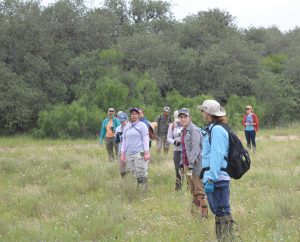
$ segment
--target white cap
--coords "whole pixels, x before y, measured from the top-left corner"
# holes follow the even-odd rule
[[[205,100],[202,105],[198,105],[198,109],[201,109],[199,110],[204,111],[209,114],[213,116],[221,117],[226,115],[226,111],[225,110],[217,101],[213,100]]]

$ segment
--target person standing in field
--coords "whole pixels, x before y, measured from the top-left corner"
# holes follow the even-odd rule
[[[254,153],[256,150],[256,133],[258,130],[259,125],[259,121],[257,116],[254,112],[252,106],[248,105],[247,105],[245,109],[246,110],[246,114],[244,115],[242,123],[244,127],[244,130],[247,144],[247,148],[250,150],[252,144],[252,149]]]
[[[156,142],[157,148],[157,153],[160,153],[162,148],[163,147],[165,155],[166,153],[167,155],[169,148],[169,143],[167,142],[167,138],[168,128],[170,124],[172,121],[170,115],[170,108],[166,106],[166,107],[163,108],[163,114],[158,116],[157,116],[155,121],[157,124],[157,144]]]
[[[115,131],[115,142],[118,146],[118,150],[119,166],[119,170],[121,177],[124,177],[128,171],[127,170],[129,169],[126,169],[126,159],[125,161],[121,161],[121,154],[122,136],[123,132],[125,127],[128,122],[128,117],[126,113],[124,112],[120,113],[119,113],[118,117],[119,121],[120,119],[121,125],[118,126]]]
[[[120,121],[115,116],[114,118],[115,112],[114,108],[109,108],[108,111],[108,117],[103,120],[101,129],[100,134],[100,143],[101,145],[104,138],[105,138],[107,153],[108,151],[109,162],[113,162],[115,158],[115,155],[117,158],[118,151],[118,147],[116,143],[115,144],[114,132],[115,134],[115,129],[120,125]],[[114,151],[115,149],[115,153],[114,155]]]
[[[144,191],[148,191],[148,163],[150,158],[149,143],[149,138],[148,129],[145,123],[141,122],[139,119],[139,108],[131,108],[130,111],[130,121],[125,127],[122,136],[121,157],[121,161],[123,162],[127,161],[127,164],[132,171],[135,176],[137,180],[138,185],[143,185]]]
[[[192,202],[192,214],[195,214],[195,205],[200,211],[200,218],[203,219],[208,218],[208,211],[207,200],[206,195],[204,191],[203,185],[200,179],[200,174],[202,167],[201,163],[202,141],[203,137],[199,127],[192,123],[192,120],[189,109],[183,108],[178,111],[179,120],[183,128],[181,134],[182,156],[183,165],[186,172],[191,194],[193,195]]]
[[[229,136],[227,130],[220,125],[216,125],[219,123],[227,124],[225,109],[215,100],[205,100],[202,105],[197,106],[202,112],[202,117],[207,123],[206,130],[208,132],[204,135],[202,155],[202,165],[201,178],[204,184],[204,188],[208,198],[208,202],[211,210],[215,216],[216,235],[218,240],[221,241],[229,239],[232,234],[232,227],[234,222],[231,214],[230,201],[230,178],[226,170],[227,164],[226,157],[228,157],[229,147]]]
[[[178,111],[177,109],[174,113],[174,122],[169,125],[167,139],[169,143],[174,145],[173,158],[175,168],[176,180],[175,185],[175,189],[176,191],[181,190],[182,186],[183,175],[183,171],[181,171],[181,167],[183,167],[181,156],[182,151],[181,140],[182,125],[180,124],[178,116]]]

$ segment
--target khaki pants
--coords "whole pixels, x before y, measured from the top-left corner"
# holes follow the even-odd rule
[[[160,152],[163,146],[164,152],[164,153],[168,153],[169,147],[170,146],[169,142],[168,142],[166,137],[158,137],[156,144],[157,147],[157,151]]]
[[[201,181],[199,176],[198,176],[193,173],[192,178],[191,178],[187,176],[188,183],[190,187],[190,191],[192,195],[205,195],[204,189],[202,181]],[[188,168],[188,166],[184,165],[184,171],[186,175]]]
[[[131,171],[136,178],[144,178],[148,177],[148,164],[149,162],[144,160],[144,156],[141,155],[139,151],[138,153],[129,155],[126,154],[127,168],[128,169]]]

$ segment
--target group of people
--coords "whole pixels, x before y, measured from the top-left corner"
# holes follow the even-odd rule
[[[192,195],[192,214],[199,214],[201,219],[208,218],[208,205],[215,217],[216,231],[217,238],[221,240],[231,234],[234,221],[231,214],[230,201],[230,176],[226,173],[227,160],[229,148],[229,138],[228,133],[222,125],[216,125],[220,123],[227,124],[226,113],[225,109],[215,100],[206,100],[197,108],[202,112],[202,117],[207,124],[206,128],[201,129],[192,122],[192,118],[189,108],[184,108],[174,111],[174,122],[170,116],[170,107],[163,107],[163,114],[157,117],[155,121],[156,127],[152,127],[151,123],[144,117],[144,110],[136,108],[129,109],[130,118],[125,112],[119,111],[117,117],[113,116],[115,111],[112,107],[108,109],[108,117],[103,121],[100,136],[100,144],[105,137],[110,162],[114,159],[114,147],[118,151],[120,172],[122,178],[127,172],[131,172],[135,175],[138,185],[142,185],[146,192],[148,188],[148,168],[150,157],[150,139],[149,135],[155,128],[156,138],[156,147],[158,154],[163,147],[164,153],[168,153],[170,144],[174,145],[173,156],[176,177],[175,186],[175,190],[181,190],[183,183],[183,177],[186,177],[189,189]],[[245,134],[248,148],[256,149],[255,134],[258,129],[258,119],[251,106],[247,106],[245,115],[242,122],[244,126]]]

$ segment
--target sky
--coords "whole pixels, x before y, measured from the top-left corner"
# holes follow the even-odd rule
[[[229,12],[235,19],[235,23],[239,28],[260,27],[268,27],[275,26],[284,32],[294,29],[296,26],[300,27],[300,0],[246,0],[248,1],[240,0],[169,0],[172,4],[172,11],[176,19],[180,20],[191,14],[195,14],[199,11],[206,11],[210,9],[217,8]],[[99,7],[105,1],[101,0],[87,0],[86,2],[90,3],[90,6],[95,7]],[[56,1],[54,0],[41,0],[41,3],[45,6]]]

